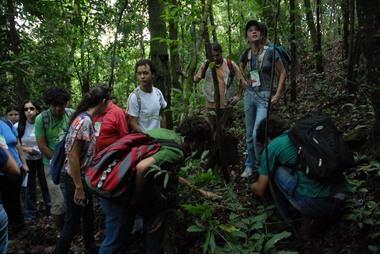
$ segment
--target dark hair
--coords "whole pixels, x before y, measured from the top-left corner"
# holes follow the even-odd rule
[[[71,97],[70,93],[66,91],[67,90],[60,88],[54,87],[47,90],[46,91],[44,97],[44,101],[47,105],[60,106],[66,105],[66,104],[71,98]]]
[[[19,112],[19,111],[18,107],[14,105],[11,105],[6,108],[6,112],[4,113],[8,114],[10,112],[15,110],[15,111]]]
[[[250,27],[255,26],[260,32],[262,37],[267,37],[267,26],[263,23],[259,22],[256,20],[251,20],[247,22],[245,29],[245,36],[247,36],[247,31],[248,31]]]
[[[21,142],[21,139],[23,136],[24,135],[27,118],[24,110],[25,104],[30,103],[35,107],[38,112],[41,112],[41,108],[39,104],[34,100],[25,100],[21,106],[19,112],[20,112],[20,116],[17,129],[18,133],[18,138]]]
[[[83,98],[79,103],[75,112],[72,116],[70,123],[81,113],[89,109],[90,108],[97,106],[101,101],[106,100],[106,101],[110,99],[110,90],[107,85],[103,84],[96,84],[95,86],[91,88],[89,92],[85,93],[85,94]]]
[[[211,49],[217,52],[222,53],[223,51],[222,47],[219,43],[215,42],[214,42],[210,44],[211,48]]]
[[[139,66],[143,66],[148,65],[150,68],[151,73],[154,75],[156,75],[156,69],[152,61],[148,59],[142,59],[138,61],[135,65],[135,73],[137,73],[137,70]]]
[[[212,129],[210,124],[205,118],[197,116],[190,116],[183,120],[179,126],[176,130],[179,133],[184,137],[184,142],[188,144],[190,143],[194,143],[197,147],[201,148],[208,144],[208,143],[212,141]]]
[[[268,132],[268,138],[273,139],[280,135],[286,130],[289,128],[288,123],[276,115],[270,115],[268,121],[268,129],[267,134]],[[265,117],[259,124],[256,133],[256,138],[259,143],[263,144],[266,142],[265,141],[266,119]]]

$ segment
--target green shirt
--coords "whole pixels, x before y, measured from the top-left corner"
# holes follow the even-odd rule
[[[47,129],[45,130],[43,117],[42,113],[37,116],[35,122],[35,132],[36,138],[41,137],[45,137],[47,142],[47,146],[54,152],[55,147],[63,138],[68,128],[71,114],[73,110],[71,109],[66,109],[64,115],[60,118],[54,117],[50,109],[46,110],[49,124]],[[49,159],[43,154],[43,162],[45,165],[49,165]]]
[[[298,183],[296,187],[297,192],[301,195],[308,197],[316,198],[329,197],[339,192],[346,192],[348,189],[348,185],[344,177],[338,178],[333,179],[322,183],[312,179],[306,176],[303,172],[289,169],[291,173],[297,175],[298,173]],[[270,143],[268,147],[269,155],[269,171],[273,172],[277,167],[281,165],[285,166],[294,165],[297,159],[297,149],[290,139],[286,131],[281,135],[276,138]],[[261,160],[261,167],[259,170],[260,175],[267,176],[267,166],[266,153],[264,149]]]
[[[180,149],[167,146],[163,145],[158,152],[151,156],[156,160],[156,165],[160,165],[164,163],[169,163],[171,164],[176,163],[184,158],[183,152]],[[163,139],[172,140],[179,144],[183,143],[182,142],[181,136],[176,133],[172,130],[162,128],[158,128],[146,132],[148,135],[156,139]]]

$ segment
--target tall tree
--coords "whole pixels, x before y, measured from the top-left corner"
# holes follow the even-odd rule
[[[166,24],[162,17],[164,13],[165,7],[165,2],[162,0],[148,0],[149,25],[151,37],[150,46],[150,53],[152,62],[154,63],[157,69],[156,81],[156,85],[163,93],[168,104],[167,109],[170,109],[171,105],[171,81],[169,67],[169,58],[167,46],[166,41],[163,39],[167,37]],[[166,124],[168,128],[172,128],[173,124],[171,111],[166,109],[165,114],[166,120]]]
[[[322,57],[321,41],[320,39],[319,41],[320,35],[318,35],[321,31],[318,32],[315,25],[310,0],[304,0],[304,4],[306,11],[306,19],[307,23],[310,33],[313,46],[313,48],[315,56],[315,64],[317,72],[323,72]],[[317,2],[317,10],[319,5]]]
[[[349,92],[353,93],[357,90],[356,85],[355,78],[356,74],[355,67],[359,61],[360,51],[360,46],[362,38],[355,28],[355,0],[348,0],[349,25],[348,44],[348,58],[346,80],[346,86]]]
[[[291,27],[290,36],[291,56],[292,62],[293,60],[292,66],[290,72],[290,88],[291,102],[296,102],[297,95],[296,93],[296,89],[297,67],[297,48],[296,37],[297,39],[296,32],[296,7],[295,0],[289,0],[289,4],[290,12],[289,19]]]
[[[356,0],[360,33],[366,39],[362,40],[363,44],[363,54],[366,60],[366,75],[368,86],[370,91],[371,99],[375,114],[375,122],[373,128],[373,145],[374,143],[377,158],[380,159],[380,67],[380,25],[380,9],[374,6],[380,6],[380,0],[370,0],[364,1]]]
[[[170,65],[172,84],[172,88],[181,89],[181,86],[179,80],[179,74],[181,71],[181,65],[178,44],[178,23],[176,19],[179,19],[173,15],[171,15],[171,17],[169,21],[169,28],[170,48],[169,46],[170,54]],[[178,5],[177,0],[172,0],[170,1],[172,9],[173,8],[178,8]]]
[[[7,17],[9,26],[9,30],[8,37],[10,44],[10,48],[12,53],[11,57],[16,63],[14,71],[13,76],[15,80],[16,88],[16,93],[17,103],[20,104],[27,98],[29,94],[27,86],[26,86],[24,78],[25,74],[25,65],[21,64],[20,58],[21,52],[21,40],[18,32],[16,28],[16,19],[17,15],[16,10],[15,1],[11,0],[7,0]]]
[[[109,80],[109,88],[110,86],[111,90],[114,82],[114,74],[115,64],[116,52],[118,41],[118,35],[124,11],[125,11],[128,5],[128,0],[125,0],[123,3],[122,7],[120,9],[118,16],[115,33],[114,36],[114,41],[112,46],[111,63],[111,72]]]
[[[343,18],[343,32],[342,36],[343,44],[343,59],[346,59],[348,56],[348,44],[349,24],[350,18],[349,20],[349,15],[348,0],[342,0],[341,2],[341,6]]]

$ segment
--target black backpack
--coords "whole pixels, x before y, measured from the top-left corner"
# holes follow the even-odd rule
[[[296,166],[298,170],[302,171],[309,177],[321,181],[327,180],[333,177],[341,175],[343,171],[347,170],[355,165],[353,154],[350,150],[332,121],[330,117],[320,114],[308,114],[303,118],[296,122],[294,127],[290,129],[289,136],[298,149],[298,154]]]

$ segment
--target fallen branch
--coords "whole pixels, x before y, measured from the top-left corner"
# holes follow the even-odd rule
[[[202,194],[203,196],[207,198],[218,199],[222,198],[221,196],[215,193],[208,191],[203,190],[205,189],[198,188],[194,185],[188,180],[182,177],[179,177],[179,183],[186,185]]]

